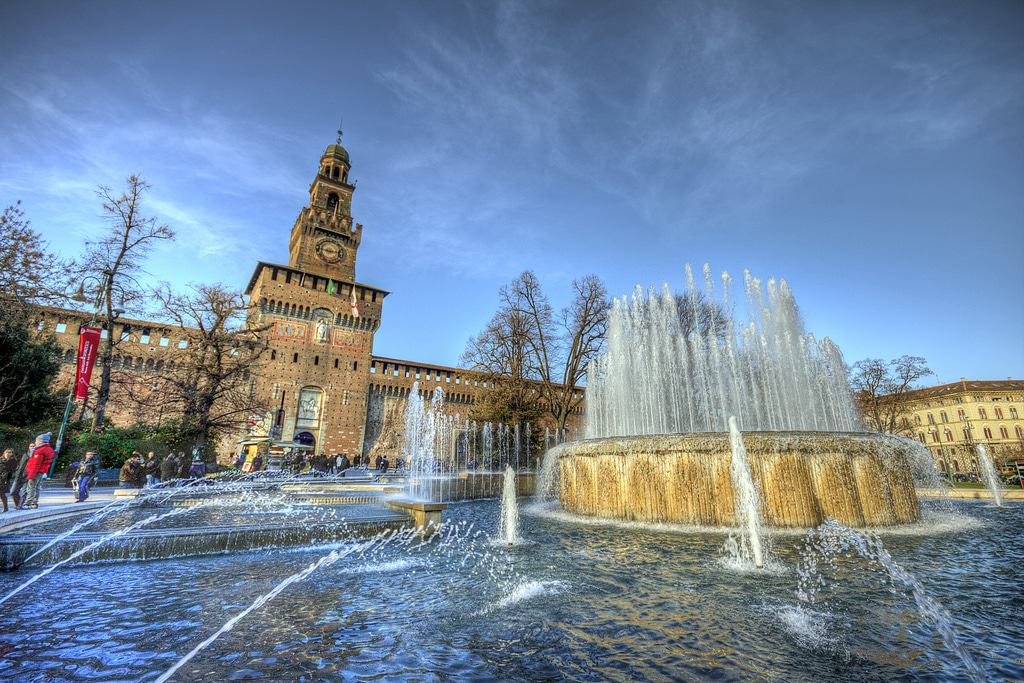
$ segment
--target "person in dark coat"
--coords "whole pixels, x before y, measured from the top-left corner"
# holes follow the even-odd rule
[[[128,488],[141,488],[145,477],[143,464],[141,460],[141,455],[134,451],[133,454],[125,461],[120,470],[119,476],[120,486]]]
[[[13,482],[10,488],[10,493],[16,508],[20,509],[21,505],[22,495],[25,484],[27,481],[26,468],[28,460],[32,452],[35,443],[30,442],[26,450],[18,462]]]
[[[163,459],[160,464],[160,470],[161,480],[166,481],[170,481],[178,478],[179,464],[178,466],[177,455],[173,452],[169,452]]]
[[[206,471],[206,466],[199,455],[195,455],[191,464],[188,477],[190,479],[201,479],[205,477]]]
[[[17,468],[20,461],[16,458],[12,449],[6,449],[0,456],[0,500],[2,498],[3,512],[8,512],[8,492],[17,477]]]
[[[25,469],[26,476],[25,495],[21,507],[34,509],[38,507],[38,501],[41,483],[47,476],[55,454],[49,443],[51,437],[50,433],[40,434],[36,439],[33,450],[27,461]]]
[[[178,464],[179,466],[178,475],[180,479],[188,479],[191,465],[191,461],[186,456],[184,452],[180,452],[179,455]]]
[[[76,502],[83,502],[89,497],[89,486],[95,478],[99,469],[99,461],[94,451],[87,451],[84,459],[80,462],[75,474]]]

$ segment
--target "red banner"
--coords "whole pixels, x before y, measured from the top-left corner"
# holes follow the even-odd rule
[[[90,384],[91,374],[96,359],[98,346],[101,335],[101,328],[82,326],[80,330],[80,343],[77,358],[76,381],[75,385],[74,398],[83,401],[87,398]]]

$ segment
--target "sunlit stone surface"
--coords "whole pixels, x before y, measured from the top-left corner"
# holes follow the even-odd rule
[[[564,509],[578,514],[626,520],[714,526],[736,526],[734,495],[730,472],[731,452],[727,433],[701,433],[591,439],[557,446],[560,500]],[[743,434],[753,478],[762,501],[763,522],[772,527],[812,527],[831,517],[850,527],[888,526],[919,521],[920,513],[906,447],[894,439],[867,433],[782,432],[748,432]]]

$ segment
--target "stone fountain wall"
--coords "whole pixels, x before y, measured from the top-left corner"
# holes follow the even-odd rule
[[[560,501],[564,509],[578,514],[627,520],[714,526],[736,526],[729,440],[726,433],[702,433],[594,439],[558,445]],[[744,432],[751,474],[760,496],[762,520],[768,525],[779,527],[813,527],[829,516],[846,525],[857,528],[911,523],[921,519],[908,454],[899,443],[877,434],[809,432]]]

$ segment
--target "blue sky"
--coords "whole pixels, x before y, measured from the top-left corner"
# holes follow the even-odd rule
[[[923,2],[365,3],[106,2],[5,2],[0,9],[0,204],[22,199],[26,213],[55,249],[69,257],[102,228],[94,188],[140,172],[153,186],[147,209],[179,233],[148,262],[154,278],[173,282],[218,281],[244,287],[256,260],[286,261],[288,235],[320,156],[342,116],[358,186],[353,213],[364,226],[357,279],[392,291],[374,350],[379,354],[452,365],[494,309],[497,288],[527,267],[537,272],[555,303],[562,303],[572,277],[595,271],[619,295],[638,283],[683,285],[683,264],[787,278],[814,333],[835,339],[850,362],[868,356],[925,355],[939,379],[1024,377],[1024,4]]]

